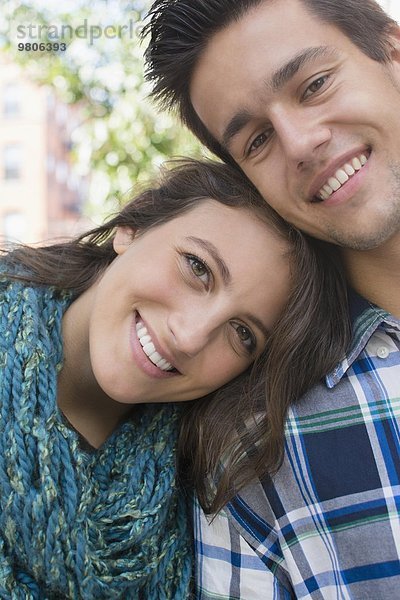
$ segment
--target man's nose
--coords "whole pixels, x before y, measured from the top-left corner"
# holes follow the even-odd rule
[[[318,157],[319,150],[330,140],[332,136],[330,127],[320,118],[320,114],[312,109],[303,108],[301,111],[297,110],[277,110],[274,116],[274,125],[275,131],[287,161],[293,166],[297,168],[301,168],[314,160]]]

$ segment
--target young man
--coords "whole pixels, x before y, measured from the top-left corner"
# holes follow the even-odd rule
[[[269,202],[287,220],[311,235],[339,246],[350,284],[356,293],[352,295],[353,343],[344,360],[289,411],[285,435],[285,456],[278,474],[243,489],[210,524],[199,509],[196,513],[198,598],[257,600],[275,598],[351,599],[392,600],[400,595],[400,441],[400,30],[373,0],[158,0],[153,6],[150,24],[151,40],[147,53],[148,77],[155,82],[154,93],[165,105],[177,107],[183,120],[202,141],[220,157],[239,166]]]

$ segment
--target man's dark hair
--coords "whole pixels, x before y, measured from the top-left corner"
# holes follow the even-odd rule
[[[209,132],[197,115],[190,100],[189,88],[193,72],[202,53],[213,35],[233,22],[238,20],[248,11],[269,0],[155,0],[148,16],[148,22],[143,31],[143,37],[150,40],[145,56],[146,60],[146,78],[153,83],[153,97],[160,102],[163,108],[176,109],[181,119],[186,125],[208,148],[225,161],[234,164],[230,156]],[[334,25],[340,30],[369,57],[379,62],[385,62],[389,59],[391,47],[389,33],[395,23],[374,0],[298,0],[316,17],[322,21]]]

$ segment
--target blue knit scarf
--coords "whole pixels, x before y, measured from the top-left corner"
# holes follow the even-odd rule
[[[175,467],[179,411],[175,405],[146,405],[140,416],[123,424],[98,451],[84,450],[79,434],[66,423],[56,404],[57,375],[62,365],[61,319],[71,299],[48,288],[30,287],[24,284],[2,280],[0,287],[0,599],[72,599],[95,600],[119,598],[126,600],[178,600],[191,597],[189,591],[192,566],[192,545],[184,499],[177,489]]]

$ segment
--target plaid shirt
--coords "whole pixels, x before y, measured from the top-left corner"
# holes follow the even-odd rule
[[[352,304],[354,336],[352,347],[346,358],[326,379],[304,396],[299,404],[291,409],[287,419],[285,460],[277,475],[251,485],[234,498],[212,522],[195,506],[195,534],[197,554],[197,599],[279,600],[295,598],[345,600],[394,600],[400,597],[400,460],[400,321],[355,295]]]

